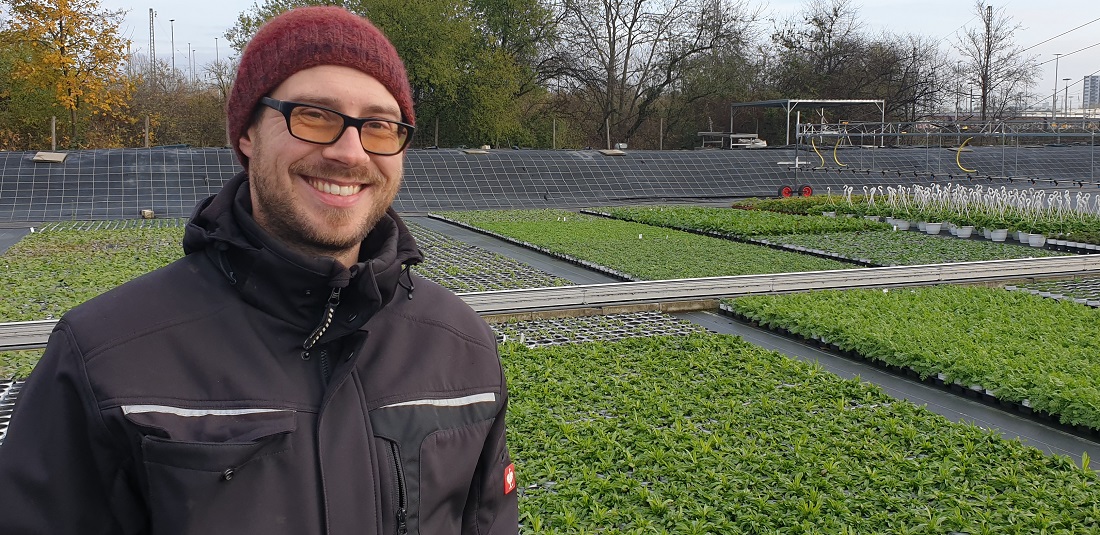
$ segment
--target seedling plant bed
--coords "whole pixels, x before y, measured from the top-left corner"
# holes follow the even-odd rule
[[[931,236],[919,233],[894,231],[889,225],[860,218],[834,218],[715,208],[673,207],[646,207],[642,208],[602,208],[597,211],[608,216],[649,224],[747,241],[813,255],[844,260],[867,266],[913,265],[1003,259],[1045,257],[1069,254],[1047,250],[986,241],[956,239],[948,236]]]
[[[615,341],[633,337],[648,336],[665,336],[684,335],[706,331],[695,324],[658,312],[638,312],[634,313],[551,318],[538,320],[508,321],[491,324],[499,343],[509,342],[522,344],[528,347],[538,347],[600,341]]]
[[[56,319],[72,307],[131,279],[176,260],[183,255],[182,242],[185,220],[179,219],[102,221],[51,223],[37,228],[0,256],[0,286],[11,290],[0,294],[0,321],[5,322]],[[427,259],[415,271],[457,292],[556,286],[565,285],[569,282],[503,256],[467,245],[415,224],[409,226]],[[26,377],[41,356],[41,350],[0,352],[0,377]]]
[[[982,396],[1023,407],[1022,412],[1044,414],[1079,431],[1091,433],[1100,428],[1100,338],[1100,315],[1087,306],[994,288],[943,286],[913,289],[824,291],[782,295],[738,298],[725,303],[726,309],[762,326],[817,341],[841,353],[866,358],[903,371],[911,371],[923,380],[958,386],[959,392],[969,389]]]
[[[692,234],[675,230],[560,210],[519,210],[515,211],[489,211],[445,212],[436,216],[508,238],[521,245],[563,256],[585,266],[602,266],[625,280],[656,280],[735,275],[814,271],[852,268],[852,264]]]
[[[521,533],[1045,533],[1086,534],[1100,529],[1100,490],[1095,472],[1078,468],[1069,457],[1052,456],[968,424],[956,424],[911,403],[890,398],[875,386],[839,378],[819,368],[761,349],[733,336],[698,334],[688,336],[635,338],[612,343],[588,343],[531,349],[515,342],[501,345],[510,388],[509,442],[520,483]]]
[[[1083,277],[1071,280],[1049,280],[1006,286],[1005,289],[1028,292],[1043,297],[1047,297],[1059,300],[1067,300],[1093,307],[1100,307],[1100,278],[1094,277]]]
[[[760,236],[761,241],[817,250],[879,266],[932,264],[1007,259],[1064,256],[1071,254],[1038,248],[1023,247],[1011,244],[983,241],[959,239],[948,236],[930,236],[922,233],[885,230],[838,233],[826,233],[814,235],[784,235]]]
[[[741,238],[749,238],[762,235],[787,234],[818,234],[832,232],[846,232],[877,229],[882,230],[890,229],[889,225],[860,218],[831,218],[818,215],[796,215],[758,210],[740,210],[710,207],[664,206],[647,207],[613,207],[597,208],[592,211],[619,219],[657,226],[715,232],[720,235]]]
[[[570,281],[554,276],[505,256],[487,251],[481,248],[464,243],[414,223],[407,223],[408,227],[424,254],[426,260],[414,268],[417,273],[442,285],[455,292],[472,292],[527,288],[534,288],[572,285]]]

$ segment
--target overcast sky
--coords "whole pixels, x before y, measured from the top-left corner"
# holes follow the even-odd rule
[[[1070,104],[1080,102],[1082,76],[1100,73],[1100,11],[1100,3],[1095,0],[1005,0],[992,3],[995,9],[1004,8],[1006,13],[1023,27],[1016,33],[1017,44],[1037,56],[1042,65],[1042,81],[1032,90],[1038,95],[1051,96],[1055,88],[1055,53],[1066,54],[1058,61],[1057,84],[1060,106],[1065,83],[1060,79],[1069,78]],[[185,69],[189,66],[188,47],[192,48],[196,65],[201,66],[214,61],[215,56],[236,55],[224,38],[225,31],[234,24],[240,13],[251,8],[259,0],[144,0],[141,4],[131,0],[100,0],[104,8],[129,10],[122,32],[131,38],[134,52],[147,54],[149,49],[149,8],[155,10],[154,27],[157,57],[171,62],[173,34],[176,53],[176,68]],[[961,28],[981,23],[972,13],[972,2],[964,0],[857,0],[861,22],[871,34],[883,29],[895,34],[916,33],[944,40],[946,49]],[[773,0],[767,4],[765,18],[783,18],[797,12],[804,3],[798,0]]]

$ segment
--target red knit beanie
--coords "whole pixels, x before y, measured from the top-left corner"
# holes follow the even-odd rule
[[[289,77],[299,71],[321,65],[349,66],[377,79],[397,101],[404,122],[416,124],[410,87],[403,63],[394,47],[382,33],[366,19],[339,7],[324,6],[298,8],[287,11],[266,22],[251,40],[241,56],[236,78],[227,100],[227,129],[230,142],[241,164],[248,169],[248,158],[239,150],[239,140],[249,127],[258,102]]]

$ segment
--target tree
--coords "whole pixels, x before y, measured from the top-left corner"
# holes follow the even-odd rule
[[[434,144],[434,126],[441,128],[441,143],[496,142],[526,136],[521,120],[525,106],[520,97],[537,89],[542,78],[532,65],[539,60],[537,42],[543,39],[548,27],[547,15],[536,0],[375,0],[322,1],[318,0],[267,0],[238,16],[238,23],[225,34],[232,46],[240,52],[263,22],[290,8],[305,5],[339,5],[369,18],[392,42],[404,61],[412,89],[420,133],[416,136],[419,144]]]
[[[747,21],[744,2],[736,0],[559,0],[553,3],[562,21],[556,56],[563,59],[565,88],[580,99],[575,120],[589,125],[589,138],[599,146],[606,137],[628,142],[648,122],[660,113],[662,98],[676,90],[683,81],[690,61],[736,40]]]
[[[772,40],[778,51],[778,60],[772,67],[778,90],[789,98],[855,98],[852,94],[868,81],[866,77],[855,73],[867,48],[867,44],[858,21],[858,9],[848,0],[809,0],[798,15],[782,22],[772,35]]]
[[[49,127],[51,117],[65,112],[53,99],[51,91],[47,88],[34,87],[12,76],[13,64],[19,59],[33,56],[34,52],[24,45],[0,47],[0,150],[22,150],[34,147],[50,147]]]
[[[7,5],[11,19],[1,38],[5,45],[24,47],[28,53],[15,58],[11,67],[12,77],[34,88],[50,88],[54,99],[69,115],[69,145],[78,146],[78,113],[113,114],[112,109],[126,102],[131,88],[123,75],[122,69],[127,43],[118,33],[124,12],[103,9],[97,0],[1,0]]]
[[[965,28],[962,34],[956,35],[956,49],[963,58],[964,68],[973,83],[978,87],[980,96],[980,116],[983,121],[989,118],[1000,118],[1011,101],[1017,98],[1018,93],[1025,91],[1038,77],[1038,66],[1035,58],[1024,54],[1023,50],[1015,44],[1014,34],[1022,26],[1014,24],[1003,8],[995,9],[990,5],[985,5],[983,0],[977,0],[974,5],[974,12],[981,20],[980,25]]]

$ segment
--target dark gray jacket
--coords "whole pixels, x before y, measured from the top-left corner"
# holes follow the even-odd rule
[[[493,333],[482,319],[452,293],[403,269],[421,260],[415,242],[395,212],[383,218],[363,243],[360,263],[348,270],[329,259],[304,258],[266,235],[251,218],[247,181],[238,175],[218,195],[200,204],[185,233],[185,258],[91,300],[66,314],[50,337],[48,349],[23,390],[0,453],[0,529],[6,534],[333,534],[515,534],[518,530],[517,493],[504,483],[511,462],[505,444],[506,389]]]

